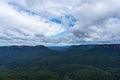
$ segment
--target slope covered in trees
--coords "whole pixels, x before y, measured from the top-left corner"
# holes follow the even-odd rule
[[[47,48],[48,47],[40,46],[16,46],[4,47],[0,47],[0,80],[120,80],[120,45],[118,44],[113,44],[111,45],[85,45],[73,46],[69,47],[69,49],[61,51],[52,50]]]

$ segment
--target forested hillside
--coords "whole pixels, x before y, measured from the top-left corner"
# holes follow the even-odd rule
[[[120,80],[120,45],[114,44],[110,45],[82,45],[72,46],[66,49],[60,48],[64,50],[63,51],[56,49],[58,50],[53,50],[43,46],[16,46],[0,47],[0,80]]]

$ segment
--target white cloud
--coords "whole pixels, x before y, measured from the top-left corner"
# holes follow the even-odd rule
[[[47,22],[47,19],[41,18],[41,16],[34,16],[27,14],[23,11],[22,13],[18,11],[6,2],[5,3],[4,1],[0,3],[0,8],[1,6],[0,13],[0,34],[2,35],[1,37],[5,36],[3,37],[8,38],[13,40],[16,39],[25,39],[29,40],[29,38],[31,39],[36,37],[37,34],[37,36],[39,35],[45,37],[47,37],[58,34],[64,31],[64,28],[59,24],[51,22]],[[5,38],[1,38],[3,39]]]
[[[23,43],[23,44],[28,42],[29,45],[30,43],[35,44],[72,44],[91,43],[99,43],[103,42],[108,43],[119,43],[120,39],[119,35],[120,33],[120,28],[119,30],[120,24],[120,10],[119,12],[120,6],[120,1],[118,0],[1,0],[0,3],[0,30],[0,41],[7,41],[9,45],[10,41],[11,42],[16,44],[16,40],[19,43]],[[77,21],[78,22],[75,22],[70,18],[65,18],[66,14],[68,16],[70,15],[74,17]],[[61,19],[61,23],[54,22],[49,19],[53,19],[54,18],[58,19],[60,18]],[[67,31],[69,32],[66,34],[62,34],[60,33]],[[71,22],[74,27],[69,27]],[[59,35],[57,34],[61,34],[61,35],[54,37],[50,37],[52,36]],[[73,23],[73,21],[74,22],[74,26]]]

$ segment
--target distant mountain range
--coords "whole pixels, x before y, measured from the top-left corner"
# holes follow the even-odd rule
[[[63,46],[58,46],[46,47],[42,45],[32,46],[25,46],[27,45],[19,46],[15,46],[17,45],[11,46],[1,46],[0,49],[0,80],[45,80],[120,80],[120,44],[94,44],[92,45],[81,45]],[[86,76],[88,77],[83,77]]]
[[[87,45],[78,45],[64,46],[45,46],[41,45],[31,46],[24,45],[20,46],[15,45],[9,46],[1,46],[0,48],[44,48],[54,50],[60,51],[64,51],[72,49],[95,49],[93,48],[99,49],[103,49],[101,48],[106,49],[120,49],[120,44],[89,44]]]

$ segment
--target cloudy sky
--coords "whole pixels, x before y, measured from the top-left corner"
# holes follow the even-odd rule
[[[82,44],[105,43],[120,43],[120,0],[0,0],[0,45],[63,45]]]

